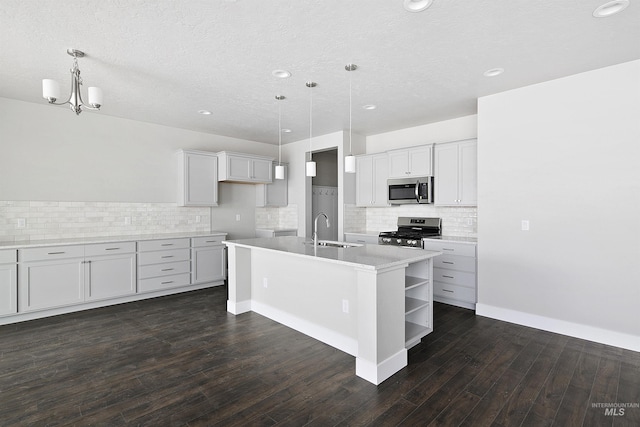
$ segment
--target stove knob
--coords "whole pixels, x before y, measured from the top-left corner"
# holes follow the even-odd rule
[[[397,239],[397,243],[400,244],[402,243],[402,239]]]
[[[383,242],[388,243],[392,242],[391,241],[391,239],[389,238],[383,238]]]
[[[415,245],[417,243],[416,240],[410,240],[408,243],[411,245]]]

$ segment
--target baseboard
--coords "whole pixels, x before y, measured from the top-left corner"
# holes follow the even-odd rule
[[[376,365],[377,364],[356,357],[356,375],[374,384],[378,385],[406,366],[408,362],[407,350],[405,349],[400,350],[400,351]]]
[[[482,316],[517,324],[543,330],[573,337],[640,352],[640,337],[599,328],[556,319],[532,314],[479,303],[476,306],[476,314]]]
[[[302,333],[347,353],[354,356],[357,356],[358,347],[357,340],[313,323],[270,306],[256,301],[251,301],[251,310],[255,312]]]
[[[252,310],[252,305],[251,300],[247,300],[238,302],[234,302],[227,299],[227,311],[235,315],[241,314]]]

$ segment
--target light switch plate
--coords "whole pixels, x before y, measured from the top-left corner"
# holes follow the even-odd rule
[[[530,225],[529,220],[522,220],[521,223],[521,227],[522,231],[529,231],[530,227]]]

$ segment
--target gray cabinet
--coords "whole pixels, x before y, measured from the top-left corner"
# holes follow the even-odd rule
[[[85,245],[86,294],[84,298],[88,301],[107,299],[136,294],[136,246],[135,242],[119,242],[117,243]]]
[[[177,238],[175,239],[165,239],[142,241],[138,243],[138,293],[157,291],[186,286],[190,284],[190,238]]]
[[[17,250],[0,250],[0,316],[15,314],[17,311]]]
[[[215,153],[187,150],[182,150],[177,153],[178,165],[178,189],[177,204],[180,206],[218,206],[218,160]]]
[[[405,178],[431,176],[433,174],[432,169],[432,158],[433,144],[420,146],[410,148],[388,151],[389,178]]]
[[[389,206],[387,199],[387,182],[389,166],[389,161],[386,153],[363,155],[356,157],[356,205],[362,207],[384,207]]]
[[[218,236],[200,237],[191,239],[191,280],[192,284],[214,283],[219,285],[223,284],[226,277],[226,267],[225,246],[222,242],[226,236],[220,235]]]
[[[272,183],[268,184],[260,184],[256,186],[256,207],[284,207],[288,205],[288,165],[283,163],[285,173],[284,179],[274,179]],[[275,167],[277,163],[273,162],[273,173],[275,176]]]
[[[218,181],[225,181],[255,183],[272,183],[272,166],[273,158],[242,153],[222,152],[218,152],[217,156],[219,160],[218,167]]]
[[[476,245],[471,243],[461,243],[424,239],[424,249],[442,251],[443,255],[434,258],[433,279],[433,290],[434,300],[445,303],[475,310],[477,300],[476,279]]]
[[[473,139],[451,143],[437,144],[435,148],[435,205],[446,206],[477,206],[477,140]]]

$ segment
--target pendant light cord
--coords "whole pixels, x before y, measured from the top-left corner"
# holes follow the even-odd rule
[[[278,105],[279,109],[278,114],[278,123],[279,143],[279,160],[278,165],[281,166],[281,142],[282,136],[281,138],[282,133],[281,124],[281,104],[279,99],[278,101]]]
[[[309,117],[310,117],[309,124],[310,122],[309,129],[309,161],[313,160],[312,159],[312,107],[312,92],[313,86],[309,84],[310,96]]]
[[[352,85],[351,70],[349,73],[349,144],[350,142],[349,149],[350,149],[349,154],[351,157],[352,153]]]

